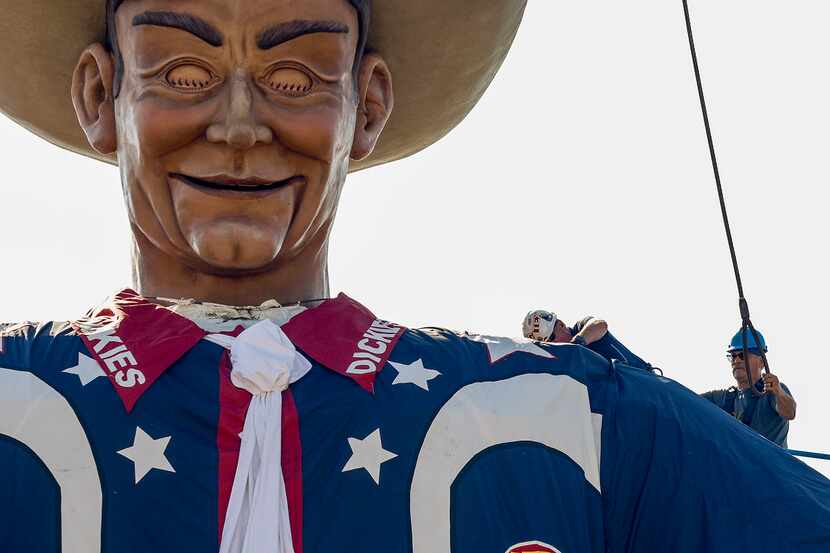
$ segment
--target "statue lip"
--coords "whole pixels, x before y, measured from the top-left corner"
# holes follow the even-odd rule
[[[243,178],[233,177],[226,175],[219,175],[203,177],[196,177],[179,173],[171,173],[170,176],[193,186],[217,190],[239,192],[259,192],[275,190],[291,184],[291,182],[300,177],[296,175],[282,180],[272,181],[257,177],[249,177]]]

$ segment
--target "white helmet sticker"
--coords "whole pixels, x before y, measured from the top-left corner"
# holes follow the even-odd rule
[[[525,338],[540,341],[545,341],[551,338],[558,318],[556,314],[545,310],[536,310],[528,313],[523,322],[523,334]]]

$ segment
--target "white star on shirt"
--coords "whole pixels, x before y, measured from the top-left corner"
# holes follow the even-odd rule
[[[348,442],[353,454],[341,471],[344,472],[360,469],[365,469],[372,477],[375,483],[379,485],[380,475],[380,468],[383,463],[397,457],[397,454],[391,452],[383,449],[381,441],[380,432],[378,428],[364,439],[348,438]]]
[[[86,386],[99,377],[106,377],[106,374],[97,362],[93,359],[79,352],[78,357],[78,363],[76,366],[68,368],[63,371],[65,373],[72,374],[78,376],[82,386]]]
[[[485,344],[487,347],[491,365],[512,353],[523,352],[546,358],[557,359],[554,355],[538,346],[535,342],[525,339],[516,339],[488,336],[477,335],[469,337],[471,340]]]
[[[169,472],[176,472],[165,455],[165,451],[171,439],[170,436],[158,439],[154,439],[139,427],[137,427],[133,446],[119,451],[117,453],[133,461],[135,472],[135,483],[138,484],[148,472],[154,469],[163,470]]]
[[[433,379],[442,374],[438,371],[430,369],[424,367],[422,359],[418,359],[410,364],[388,362],[399,372],[392,384],[394,385],[403,384],[413,384],[429,392],[428,381]]]

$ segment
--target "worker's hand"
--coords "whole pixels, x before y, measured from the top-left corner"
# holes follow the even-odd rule
[[[776,375],[770,373],[766,373],[762,376],[764,384],[764,391],[776,396],[782,395],[783,391],[779,379]]]

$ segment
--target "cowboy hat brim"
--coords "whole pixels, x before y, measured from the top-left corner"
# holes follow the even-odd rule
[[[468,114],[489,85],[508,52],[523,15],[526,0],[378,0],[374,3],[368,49],[381,53],[389,66],[393,77],[396,98],[394,111],[373,154],[364,160],[352,163],[351,170],[355,171],[406,157],[423,149],[442,138]],[[105,0],[26,0],[6,3],[0,23],[0,112],[41,137],[63,148],[114,164],[116,158],[99,155],[90,147],[77,121],[70,95],[72,74],[81,52],[90,44],[103,41],[105,33]]]

